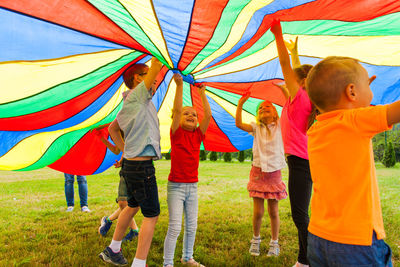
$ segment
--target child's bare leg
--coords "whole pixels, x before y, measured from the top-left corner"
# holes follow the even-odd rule
[[[264,199],[254,197],[253,200],[253,233],[255,237],[258,237],[260,235],[260,231],[262,222],[262,218],[264,214]]]
[[[119,208],[112,213],[108,218],[112,221],[116,220],[119,216],[122,211],[127,205],[127,201],[118,201]]]
[[[117,219],[119,216],[122,210],[119,208],[113,212],[109,217],[108,215],[109,220],[113,221]]]
[[[127,208],[128,202],[124,200],[123,200],[119,201],[118,200],[119,210],[122,211],[126,206]],[[130,226],[129,224],[130,229],[132,229],[137,230],[138,228],[136,223],[133,217]]]
[[[128,206],[129,207],[124,208],[121,213],[120,213],[115,231],[114,230],[113,240],[120,241],[122,240],[127,228],[131,224],[132,220],[132,219],[139,209],[139,207],[132,208]]]
[[[138,227],[134,218],[132,218],[131,223],[129,227],[131,228],[129,229],[138,230]]]
[[[277,240],[279,236],[279,229],[280,225],[279,212],[278,200],[272,199],[268,199],[268,211],[271,223],[271,239],[273,240]]]
[[[140,230],[138,238],[138,243],[135,258],[142,260],[146,260],[151,244],[153,237],[154,232],[156,223],[158,219],[158,216],[154,217],[144,217]]]

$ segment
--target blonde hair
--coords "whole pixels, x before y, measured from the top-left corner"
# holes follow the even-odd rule
[[[275,107],[270,101],[266,100],[264,101],[259,103],[257,107],[257,110],[256,121],[258,125],[265,126],[268,133],[268,135],[270,135],[270,131],[266,124],[259,119],[259,109],[260,107],[263,103],[267,103],[271,104],[272,107],[274,112],[273,122],[276,124],[279,118],[278,112],[277,111]]]
[[[339,102],[342,94],[348,84],[356,82],[360,74],[359,61],[353,58],[347,57],[339,57],[333,56],[326,58],[313,67],[309,73],[306,80],[306,89],[312,103],[322,110],[335,105]]]
[[[181,110],[182,113],[185,107],[186,108],[192,108],[196,111],[196,115],[197,117],[197,112],[193,106],[183,106]],[[171,118],[173,118],[175,111],[175,109],[172,109]]]

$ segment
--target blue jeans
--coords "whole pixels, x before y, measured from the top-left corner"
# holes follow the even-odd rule
[[[74,206],[74,175],[64,173],[65,179],[65,193],[67,204],[67,206]],[[79,192],[80,202],[81,207],[86,206],[88,206],[88,188],[86,178],[87,177],[83,176],[77,175],[77,180]]]
[[[308,252],[307,256],[311,267],[345,267],[360,266],[367,267],[371,266],[378,267],[392,267],[391,256],[391,248],[382,240],[377,240],[376,233],[373,231],[373,240],[371,246],[353,245],[332,242],[309,233],[308,238]]]
[[[169,215],[169,222],[167,235],[164,242],[164,265],[173,265],[173,261],[177,239],[181,231],[182,221],[182,212],[184,215],[184,220],[185,224],[184,229],[183,246],[182,257],[184,261],[190,260],[193,256],[193,250],[197,226],[198,207],[197,188],[197,183],[180,183],[168,182],[167,192],[167,199]]]

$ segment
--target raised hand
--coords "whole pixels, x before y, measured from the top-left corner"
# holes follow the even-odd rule
[[[273,85],[281,89],[282,90],[287,90],[285,83],[272,83]]]
[[[182,86],[183,84],[183,80],[182,76],[178,73],[175,73],[173,76],[173,78],[177,86]]]
[[[204,84],[200,84],[198,87],[198,90],[200,94],[206,93],[205,92],[206,86]]]
[[[277,35],[282,35],[282,30],[281,26],[280,21],[279,19],[274,19],[271,25],[271,28],[270,29],[272,33],[276,36]]]
[[[285,41],[285,44],[288,50],[292,53],[297,53],[298,49],[298,35],[293,43],[293,40],[289,40],[289,42]]]
[[[235,123],[238,128],[247,132],[251,132],[253,131],[253,127],[249,124],[245,123],[243,123],[242,118],[242,110],[244,102],[248,100],[250,96],[250,91],[248,91],[244,93],[244,94],[239,100],[237,105],[236,112]]]
[[[271,83],[275,86],[279,88],[280,88],[286,99],[289,97],[289,93],[285,83]]]
[[[242,104],[246,102],[250,97],[250,93],[251,95],[250,91],[248,91],[239,99],[238,104]]]

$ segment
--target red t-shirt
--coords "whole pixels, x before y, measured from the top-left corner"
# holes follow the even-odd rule
[[[171,149],[171,169],[168,180],[173,182],[184,183],[193,183],[198,182],[198,172],[199,160],[200,146],[202,141],[204,140],[205,136],[198,127],[193,131],[188,131],[183,129],[179,126],[173,135],[170,129]]]

